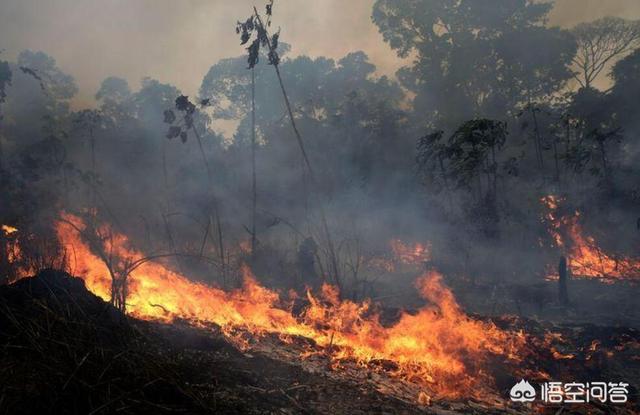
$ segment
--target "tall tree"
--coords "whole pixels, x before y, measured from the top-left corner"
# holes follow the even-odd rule
[[[609,16],[591,22],[578,24],[571,31],[576,40],[578,47],[578,51],[573,61],[579,72],[574,75],[581,87],[590,88],[605,68],[616,60],[623,57],[640,45],[640,21],[631,21],[616,17]]]
[[[401,69],[398,74],[403,85],[415,94],[414,109],[418,118],[441,128],[452,129],[467,119],[479,117],[501,118],[514,111],[517,105],[554,93],[571,75],[568,68],[574,49],[573,41],[565,31],[543,27],[552,4],[526,0],[474,1],[444,0],[412,0],[408,1],[376,0],[373,9],[373,19],[388,44],[402,57],[413,57],[412,64]]]
[[[612,79],[614,82],[610,92],[611,103],[616,114],[616,117],[628,133],[634,133],[640,130],[640,108],[638,108],[638,98],[640,95],[640,48],[616,63],[611,73]]]

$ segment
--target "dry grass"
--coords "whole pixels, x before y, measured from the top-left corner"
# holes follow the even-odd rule
[[[23,279],[12,286],[0,286],[0,412],[13,414],[56,413],[78,413],[89,414],[112,413],[201,413],[212,412],[215,408],[205,403],[187,387],[188,383],[178,374],[181,369],[171,358],[170,354],[156,342],[151,340],[112,307],[87,291],[80,280],[55,271],[45,271],[36,278]]]

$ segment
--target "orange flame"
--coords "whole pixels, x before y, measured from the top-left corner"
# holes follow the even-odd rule
[[[556,246],[565,250],[568,257],[568,265],[573,276],[587,278],[598,278],[606,282],[611,282],[616,279],[633,279],[640,278],[640,260],[625,256],[607,253],[599,247],[593,236],[585,235],[579,223],[580,212],[576,211],[572,216],[567,215],[559,216],[557,210],[563,199],[549,194],[540,200],[548,209],[545,217],[550,226],[549,231],[554,240]],[[547,279],[557,279],[557,274],[552,273]]]
[[[18,229],[9,225],[3,224],[0,225],[0,229],[5,236],[5,240],[0,248],[4,250],[4,255],[8,264],[11,269],[11,276],[8,276],[8,281],[11,282],[17,279],[19,279],[30,274],[30,270],[22,265],[23,255],[18,238]]]
[[[391,250],[396,260],[405,264],[421,264],[431,259],[430,252],[431,248],[429,244],[424,244],[420,243],[410,244],[405,243],[399,239],[392,239],[390,242]]]
[[[6,235],[11,235],[17,232],[18,230],[18,229],[14,227],[9,225],[4,224],[0,226],[0,228],[5,234]]]
[[[514,356],[523,343],[522,336],[499,329],[492,323],[471,319],[459,307],[452,292],[443,284],[441,275],[432,271],[418,279],[416,285],[422,297],[430,303],[413,314],[403,313],[395,324],[388,327],[382,324],[370,302],[358,303],[340,299],[337,288],[325,284],[317,297],[307,291],[309,306],[297,317],[284,308],[278,293],[259,285],[247,267],[243,267],[244,282],[242,288],[230,292],[191,281],[158,262],[146,262],[132,272],[128,289],[127,308],[135,317],[170,322],[177,318],[189,320],[193,324],[214,323],[222,327],[223,332],[240,346],[244,345],[240,332],[248,333],[257,338],[264,334],[275,334],[284,340],[299,336],[311,339],[319,346],[331,348],[333,362],[338,365],[346,359],[363,364],[381,360],[395,363],[391,374],[423,385],[436,395],[450,397],[475,394],[491,385],[491,380],[483,369],[491,355],[501,355],[505,358],[517,360]],[[106,300],[110,298],[111,283],[107,267],[89,248],[72,225],[83,230],[82,220],[74,216],[63,213],[63,220],[57,224],[58,237],[68,253],[74,273],[83,277],[89,290]],[[142,257],[141,253],[128,247],[127,237],[113,233],[110,250],[122,259],[133,260]]]

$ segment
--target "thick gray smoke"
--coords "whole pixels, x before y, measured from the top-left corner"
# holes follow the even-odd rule
[[[100,219],[131,238],[133,244],[146,253],[189,253],[170,264],[197,279],[233,286],[240,262],[251,262],[258,276],[272,286],[301,288],[327,279],[342,286],[348,296],[381,296],[408,290],[413,277],[373,269],[370,260],[389,257],[391,240],[432,245],[430,263],[460,284],[511,284],[541,280],[558,259],[540,199],[549,193],[565,196],[564,212],[583,211],[587,228],[614,252],[631,253],[639,237],[633,227],[638,206],[636,122],[637,107],[631,98],[640,85],[636,73],[639,52],[628,51],[612,60],[613,76],[603,72],[592,88],[577,88],[572,61],[579,51],[575,34],[565,29],[574,24],[575,2],[559,0],[554,9],[547,3],[504,0],[499,8],[475,3],[471,11],[445,7],[449,2],[379,0],[375,2],[316,2],[302,8],[299,2],[277,1],[272,34],[282,25],[279,68],[312,169],[305,166],[276,73],[264,53],[255,69],[255,94],[257,202],[254,224],[252,179],[251,70],[247,69],[247,56],[232,28],[252,10],[247,2],[82,2],[4,2],[0,19],[11,80],[1,107],[2,181],[12,202],[1,210],[0,222],[50,221],[60,209],[80,213],[98,209]],[[636,2],[608,2],[579,17],[584,22],[610,13],[632,18],[640,9]],[[185,118],[175,99],[184,93],[197,108]],[[192,258],[200,254],[218,262],[217,268]],[[256,249],[253,255],[248,250],[254,225]],[[618,228],[615,237],[598,230]],[[596,214],[608,203],[607,215]],[[322,223],[326,218],[330,240]]]

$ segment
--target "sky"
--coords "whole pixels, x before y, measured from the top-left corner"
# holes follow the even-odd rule
[[[3,58],[14,60],[21,50],[43,51],[55,58],[59,66],[76,79],[80,92],[74,103],[75,108],[93,104],[93,97],[103,79],[109,76],[126,78],[135,90],[141,79],[147,76],[175,85],[190,96],[196,93],[202,79],[210,67],[222,58],[237,56],[244,53],[235,33],[235,22],[248,17],[255,3],[262,9],[265,1],[238,0],[0,0],[0,49],[4,49]],[[373,0],[276,0],[273,25],[282,27],[281,40],[292,45],[291,55],[325,56],[339,58],[352,51],[364,50],[378,69],[378,73],[392,76],[403,63],[385,43],[370,18]],[[548,24],[566,27],[608,15],[640,20],[640,0],[557,0]]]

